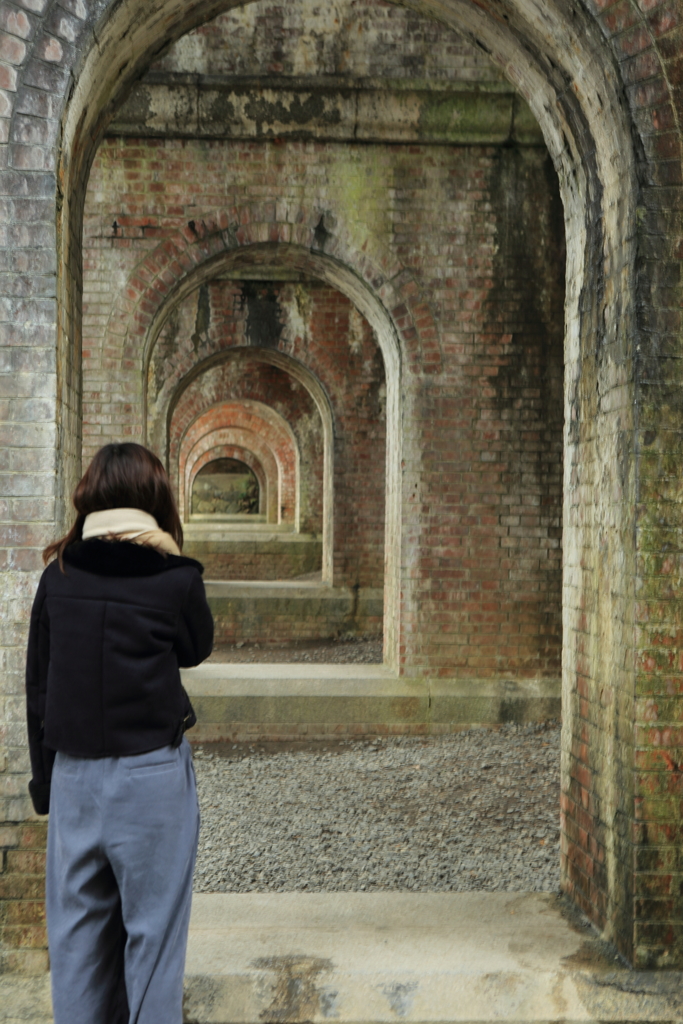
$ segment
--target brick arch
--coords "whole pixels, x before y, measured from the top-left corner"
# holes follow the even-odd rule
[[[398,629],[393,625],[399,621],[399,574],[401,527],[400,517],[401,457],[401,386],[402,356],[395,325],[381,298],[346,265],[333,259],[328,255],[286,242],[266,242],[220,251],[207,251],[205,260],[186,274],[178,264],[178,284],[169,287],[166,299],[155,305],[159,297],[153,289],[148,295],[149,318],[144,318],[144,369],[140,378],[146,381],[151,353],[164,323],[175,306],[203,283],[232,269],[283,266],[324,281],[347,297],[363,315],[373,329],[384,360],[387,390],[387,427],[385,531],[385,648],[394,660],[398,655]],[[333,502],[334,496],[334,413],[329,396],[314,372],[298,360],[276,350],[262,351],[249,348],[250,358],[261,359],[282,367],[303,385],[313,397],[322,418],[325,438],[323,492],[323,580],[333,583],[334,570]],[[214,358],[237,358],[237,349],[225,349]],[[203,364],[197,364],[185,379],[190,380]],[[112,315],[111,320],[125,330],[124,321]],[[388,284],[382,290],[385,298],[392,294]],[[133,358],[136,348],[133,344],[128,354]],[[147,424],[143,436],[150,438]],[[410,281],[401,284],[410,291]]]
[[[139,359],[142,350],[146,368],[161,327],[170,310],[190,292],[221,271],[247,265],[256,266],[280,265],[305,271],[340,289],[363,313],[368,301],[357,301],[363,291],[369,291],[382,306],[393,326],[402,356],[413,372],[438,373],[442,363],[441,341],[433,313],[413,273],[384,252],[379,263],[354,247],[353,242],[339,225],[323,250],[316,245],[316,230],[325,212],[288,204],[286,221],[277,219],[276,203],[263,202],[221,211],[169,236],[140,262],[113,307],[105,333],[119,341],[122,361]],[[339,273],[342,267],[347,268],[347,274]]]
[[[219,351],[193,365],[191,371],[180,377],[167,405],[164,427],[166,432],[161,435],[161,423],[158,431],[152,431],[149,427],[145,439],[146,443],[153,445],[162,455],[168,451],[170,423],[177,407],[188,389],[197,383],[205,373],[216,367],[233,362],[244,364],[253,363],[276,367],[290,376],[306,390],[320,415],[326,442],[332,443],[335,436],[335,414],[325,389],[315,374],[306,366],[287,354],[271,349],[264,349],[241,346]]]
[[[186,518],[189,514],[190,478],[191,468],[199,451],[203,453],[206,445],[215,446],[218,442],[211,440],[220,430],[230,429],[241,431],[263,441],[272,453],[277,466],[278,498],[276,523],[290,523],[297,531],[299,527],[299,453],[296,440],[288,424],[278,413],[259,402],[244,400],[218,403],[205,410],[189,423],[178,424],[177,431],[172,429],[169,463],[171,479],[177,487],[178,503]],[[263,449],[255,450],[253,441],[251,445],[244,445],[258,456]]]
[[[267,515],[269,490],[277,494],[277,476],[272,474],[269,482],[263,463],[253,452],[243,446],[219,442],[207,450],[197,454],[194,460],[188,467],[188,482],[186,489],[189,504],[190,514],[192,510],[192,496],[195,479],[204,467],[214,461],[224,458],[229,458],[242,462],[250,468],[255,476],[259,485],[259,515]],[[274,468],[278,469],[275,462]]]
[[[171,439],[207,407],[223,401],[251,399],[262,402],[279,413],[288,422],[299,444],[299,524],[302,532],[323,534],[323,549],[326,554],[326,539],[332,536],[333,504],[328,493],[328,480],[333,478],[333,423],[328,401],[320,384],[306,368],[299,366],[294,375],[288,372],[294,360],[275,351],[241,347],[217,353],[193,367],[193,371],[181,378],[171,396],[164,425],[168,425],[168,438],[161,440],[156,433],[156,451],[168,450]],[[275,380],[281,387],[275,387],[267,372],[272,366],[279,372]],[[314,396],[322,398],[323,417]],[[291,385],[298,382],[305,386],[290,391]],[[322,559],[332,564],[331,553]],[[240,379],[235,382],[235,369]]]
[[[666,572],[655,572],[659,585],[640,567],[644,533],[660,537],[660,503],[676,499],[676,483],[661,481],[658,463],[682,431],[678,374],[667,354],[678,352],[680,247],[674,219],[681,206],[681,100],[669,83],[680,79],[679,11],[663,0],[586,0],[509,0],[504,8],[469,0],[423,0],[419,8],[458,26],[489,52],[532,103],[560,169],[571,240],[569,267],[568,340],[565,631],[565,720],[578,723],[578,689],[594,711],[585,733],[565,731],[564,807],[575,832],[566,831],[571,866],[564,879],[576,900],[639,966],[682,963],[680,895],[670,897],[675,909],[647,919],[641,906],[634,910],[634,849],[627,838],[635,800],[671,782],[664,763],[644,781],[635,773],[632,707],[635,697],[633,650],[639,652],[646,677],[638,693],[650,682],[647,649],[658,642],[653,626],[635,628],[635,581],[641,584],[638,623],[656,621],[656,608],[676,586]],[[0,297],[12,372],[29,367],[34,390],[13,402],[4,429],[18,493],[35,498],[39,512],[26,524],[7,530],[6,621],[15,623],[16,577],[54,530],[51,501],[57,501],[59,526],[67,524],[68,494],[79,473],[80,237],[81,202],[90,160],[117,101],[160,46],[233,4],[211,0],[157,0],[145,5],[107,0],[92,6],[48,0],[42,13],[19,10],[8,34],[6,85],[0,100],[1,140],[9,139],[8,176],[3,195],[3,224],[13,216],[22,227],[11,244],[12,268]],[[642,192],[633,181],[613,186],[620,172],[631,174],[629,128],[618,108],[628,111],[640,149]],[[579,825],[574,815],[583,797],[614,841],[607,852],[593,820]],[[618,720],[626,734],[616,746],[603,722]],[[49,413],[27,407],[42,386]],[[633,392],[637,423],[625,411],[631,395],[619,407],[620,393]],[[53,270],[56,255],[60,272],[56,318]],[[598,628],[595,609],[606,606],[604,634]],[[574,770],[587,747],[582,783]],[[406,617],[414,615],[408,578]],[[579,830],[597,846],[580,846]],[[641,217],[634,221],[636,202],[642,199]],[[55,217],[59,225],[59,249],[54,242]],[[70,101],[58,143],[67,94]],[[642,257],[636,280],[636,247]],[[53,170],[61,158],[59,185]]]
[[[398,655],[399,589],[399,570],[401,525],[400,518],[401,454],[400,393],[401,357],[394,324],[379,298],[346,266],[324,255],[284,243],[264,243],[211,256],[192,274],[188,274],[157,310],[153,325],[147,325],[147,345],[150,352],[173,306],[204,283],[234,267],[277,265],[297,269],[330,285],[348,298],[365,317],[373,329],[384,359],[387,394],[385,537],[385,648],[394,657]],[[323,489],[323,580],[333,584],[335,550],[334,527],[334,413],[328,393],[314,373],[299,360],[277,350],[261,350],[249,347],[249,357],[266,361],[287,371],[308,390],[322,418],[325,436],[325,459]],[[243,357],[238,348],[215,353],[215,359]],[[184,379],[190,383],[206,364],[199,364]],[[146,380],[149,357],[145,353],[145,367],[141,379]],[[177,395],[181,393],[184,383],[180,380]],[[205,361],[208,367],[213,356]]]
[[[601,204],[605,185],[620,174],[631,179],[624,193],[629,196],[635,184],[631,138],[614,75],[603,74],[607,52],[589,17],[578,5],[569,13],[556,3],[544,3],[542,17],[534,0],[511,0],[505,19],[501,19],[473,0],[422,0],[419,9],[464,33],[500,64],[531,106],[540,123],[560,177],[569,232],[569,262],[577,272],[567,276],[573,282],[596,270],[601,277],[605,267],[589,256],[590,269],[585,265],[587,236],[597,222],[586,217],[587,204]],[[132,0],[125,0],[100,19],[95,45],[90,48],[73,91],[64,120],[61,177],[65,181],[62,236],[76,257],[65,259],[66,276],[76,274],[82,213],[82,189],[103,127],[129,83],[135,79],[161,42],[171,42],[189,29],[220,12],[241,5],[237,0],[160,0],[142,14]],[[613,212],[607,238],[591,238],[589,246],[609,260],[621,260],[623,247],[629,245],[634,206]],[[567,315],[568,348],[575,347],[580,333],[579,298],[585,290],[580,286],[568,294]],[[623,317],[621,289],[610,292],[600,285],[594,295],[617,300],[606,319],[617,329]],[[270,237],[268,219],[258,221],[259,242]],[[79,320],[78,302],[67,317],[75,325]],[[63,294],[65,309],[69,295]]]
[[[244,452],[245,458],[248,456],[262,467],[264,482],[263,498],[264,502],[263,512],[268,523],[277,524],[279,515],[280,476],[277,460],[272,449],[266,440],[251,430],[241,427],[223,427],[216,431],[207,433],[194,447],[190,464],[190,472],[186,479],[184,491],[185,499],[184,507],[179,505],[183,518],[187,521],[191,512],[186,500],[191,493],[192,475],[199,463],[209,452],[232,450]],[[211,454],[211,458],[220,457]]]
[[[272,266],[273,261],[290,268],[295,266],[327,281],[348,297],[356,296],[356,305],[361,306],[379,341],[384,343],[383,352],[388,372],[389,408],[394,416],[398,416],[399,360],[392,324],[380,305],[344,267],[335,265],[326,257],[314,256],[298,247],[282,243],[277,245],[251,246],[210,256],[192,272],[188,273],[155,311],[145,339],[143,381],[149,381],[149,370],[156,340],[172,312],[186,297],[206,282],[234,267]],[[178,379],[177,387],[168,401],[166,419],[171,415],[185,388],[217,362],[246,359],[267,363],[279,367],[304,386],[314,401],[322,420],[324,444],[322,494],[323,580],[332,583],[334,575],[334,549],[335,409],[330,396],[330,380],[323,384],[324,368],[319,359],[317,367],[308,352],[310,366],[283,351],[242,346],[228,346],[194,364],[189,358],[186,365],[173,366]],[[167,445],[167,429],[163,417],[166,412],[163,401],[156,408],[146,401],[143,437],[162,457]],[[389,486],[397,486],[399,447],[399,426],[388,431],[394,445],[391,461],[396,469]],[[398,538],[398,528],[392,529],[392,537]],[[398,515],[394,499],[394,516]]]

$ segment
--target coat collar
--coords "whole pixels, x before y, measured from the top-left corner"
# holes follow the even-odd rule
[[[63,559],[66,564],[80,570],[98,575],[112,577],[143,577],[155,575],[182,566],[192,566],[202,573],[203,567],[200,562],[188,557],[162,554],[153,548],[127,541],[108,541],[93,539],[85,541],[79,541],[69,546],[64,550]]]

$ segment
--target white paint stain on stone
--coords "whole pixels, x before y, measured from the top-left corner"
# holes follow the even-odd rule
[[[364,333],[366,322],[358,310],[352,306],[349,316],[349,322],[348,341],[351,352],[355,355],[360,355],[363,349]]]
[[[284,322],[280,341],[285,343],[285,349],[292,347],[299,341],[306,344],[308,336],[308,324],[310,316],[311,306],[310,297],[306,288],[301,283],[294,286],[289,286],[282,289],[280,303]]]

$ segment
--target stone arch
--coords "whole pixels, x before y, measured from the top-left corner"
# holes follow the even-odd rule
[[[588,247],[600,255],[593,267],[604,277],[605,262],[628,266],[635,206],[622,202],[603,204],[604,193],[621,177],[625,187],[617,190],[622,197],[632,195],[635,182],[631,136],[612,63],[591,17],[573,10],[571,19],[556,3],[539,6],[532,0],[513,0],[503,19],[494,16],[472,0],[414,0],[413,6],[464,33],[496,61],[527,100],[539,122],[559,174],[567,224],[569,282],[583,282]],[[245,1],[215,0],[159,0],[141,15],[131,0],[126,0],[103,20],[74,89],[64,123],[61,176],[66,183],[63,212],[68,247],[77,256],[80,243],[82,188],[98,139],[116,107],[116,100],[150,60],[160,34],[164,43],[171,42],[196,25]],[[582,287],[577,284],[567,294],[567,344],[571,365],[578,364],[580,324],[579,303]],[[625,287],[608,290],[613,309],[605,308],[603,320],[614,333],[623,319],[627,319],[629,281]],[[260,203],[257,222],[247,217],[248,233],[253,242],[274,239],[276,232]],[[590,204],[604,206],[604,232],[590,239],[587,225],[597,226],[585,215]],[[405,330],[409,312],[403,303],[397,311],[398,330]],[[385,279],[369,273],[364,275],[378,292]],[[314,223],[308,223],[305,244],[315,245]],[[604,299],[608,292],[601,286],[597,293]],[[414,282],[406,288],[408,296],[414,291]],[[326,246],[334,259],[339,254]]]
[[[196,477],[206,465],[219,459],[228,458],[242,462],[250,468],[256,477],[259,487],[259,515],[266,515],[268,488],[268,481],[264,467],[255,454],[242,446],[225,444],[219,444],[197,457],[190,470],[187,492],[189,496],[191,515],[193,486]],[[276,487],[277,480],[271,480],[271,487]]]
[[[298,445],[289,424],[276,412],[260,402],[244,400],[224,402],[206,409],[187,425],[183,426],[172,440],[169,456],[171,479],[176,482],[179,507],[183,510],[185,518],[189,518],[189,506],[191,469],[198,454],[203,454],[206,445],[213,447],[219,442],[212,440],[219,431],[226,429],[240,430],[264,441],[274,457],[277,465],[278,495],[277,522],[291,523],[295,530],[299,530],[299,490],[300,482]],[[199,444],[202,452],[196,451]]]

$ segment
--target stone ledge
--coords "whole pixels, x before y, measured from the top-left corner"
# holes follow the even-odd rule
[[[206,579],[205,583],[207,598],[222,600],[230,600],[234,598],[252,598],[260,600],[269,599],[289,601],[293,599],[319,600],[332,603],[352,600],[354,596],[352,589],[345,587],[337,587],[317,581],[298,581],[294,580],[272,581],[264,580],[236,581],[210,580]],[[368,601],[383,601],[384,593],[383,588],[360,588],[359,598]]]
[[[361,635],[378,633],[382,627],[384,604],[384,591],[378,588],[361,588],[358,592],[346,587],[336,587],[312,581],[245,581],[223,582],[206,580],[206,595],[215,620],[215,638],[217,643],[232,643],[242,640],[264,642],[297,639],[324,639],[346,634]]]
[[[245,581],[257,579],[261,581],[285,580],[320,572],[322,564],[322,541],[314,536],[289,532],[276,533],[265,530],[248,532],[241,529],[238,533],[214,528],[186,531],[183,553],[203,563],[206,582],[216,580]]]
[[[315,535],[297,533],[290,531],[277,531],[268,527],[252,530],[242,527],[229,530],[214,526],[184,529],[185,545],[205,544],[222,545],[228,547],[239,544],[248,544],[253,548],[268,545],[286,546],[316,544],[322,544],[321,539]]]
[[[461,83],[447,91],[423,82],[397,88],[395,83],[294,80],[286,78],[224,80],[195,76],[154,73],[136,85],[107,131],[108,136],[244,139],[290,138],[352,143],[365,142],[441,145],[544,145],[542,133],[526,103],[510,89],[471,87]]]
[[[242,736],[283,739],[291,736],[326,737],[333,734],[444,733],[475,725],[494,725],[509,722],[537,722],[561,717],[561,685],[558,679],[529,681],[401,679],[383,665],[257,664],[206,663],[195,669],[183,670],[182,677],[199,719],[190,736],[193,742],[235,738]]]

